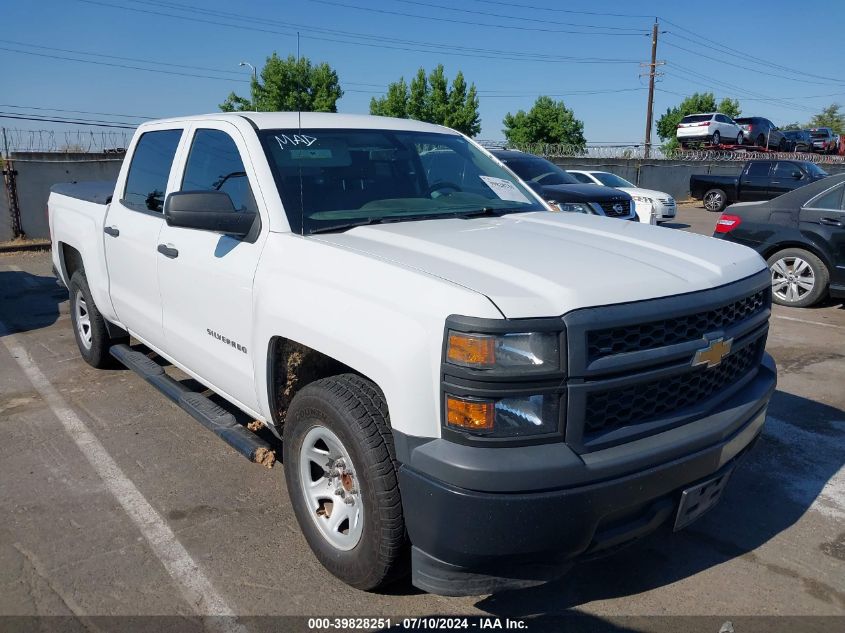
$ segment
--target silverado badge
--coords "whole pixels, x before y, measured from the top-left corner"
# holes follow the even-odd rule
[[[718,366],[724,358],[730,353],[732,345],[733,339],[718,338],[709,342],[708,346],[697,351],[694,356],[692,362],[692,366],[706,365],[708,369]]]

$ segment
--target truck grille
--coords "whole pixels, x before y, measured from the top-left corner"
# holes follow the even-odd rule
[[[588,355],[591,361],[606,356],[660,347],[702,338],[706,333],[724,329],[740,322],[768,308],[767,290],[760,290],[752,295],[708,311],[674,318],[621,327],[591,331],[588,336]]]
[[[729,285],[679,296],[576,310],[565,315],[568,372],[566,404],[566,442],[578,452],[586,453],[654,434],[688,423],[712,411],[734,392],[733,387],[754,376],[762,360],[767,336],[771,302],[771,279],[767,269]],[[732,340],[732,351],[715,367],[693,367],[694,355],[720,337]]]
[[[631,211],[631,204],[629,200],[618,200],[620,201],[601,202],[599,204],[607,217],[627,217]],[[620,210],[614,209],[614,207],[622,208]]]
[[[592,392],[588,397],[585,416],[585,439],[596,433],[656,418],[700,404],[739,380],[759,364],[765,339],[759,339],[726,357],[718,367],[697,370],[654,381],[636,384],[626,388]]]

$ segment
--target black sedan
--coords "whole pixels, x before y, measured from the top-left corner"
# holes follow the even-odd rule
[[[845,298],[845,173],[815,182],[766,202],[741,203],[728,207],[717,222],[714,237],[740,243],[755,249],[766,259],[772,273],[772,298],[778,304],[796,307],[808,307],[828,296]]]
[[[491,153],[500,160],[547,201],[561,211],[598,215],[635,221],[639,220],[630,195],[617,189],[598,185],[581,183],[561,168],[547,160],[535,155],[513,150],[493,150]]]

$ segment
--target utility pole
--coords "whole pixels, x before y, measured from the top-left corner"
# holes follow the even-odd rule
[[[641,64],[641,66],[648,66],[649,85],[645,134],[645,144],[644,157],[649,159],[651,150],[651,139],[653,112],[654,91],[655,77],[657,76],[656,67],[666,62],[658,62],[656,58],[659,29],[659,24],[657,18],[655,18],[652,33],[651,60],[649,64]]]

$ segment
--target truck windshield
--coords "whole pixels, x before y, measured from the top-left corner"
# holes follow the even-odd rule
[[[498,214],[545,210],[526,187],[461,136],[426,132],[360,129],[263,130],[259,135],[275,178],[291,228],[295,232],[306,234],[344,229],[363,224],[477,215],[483,213]]]

